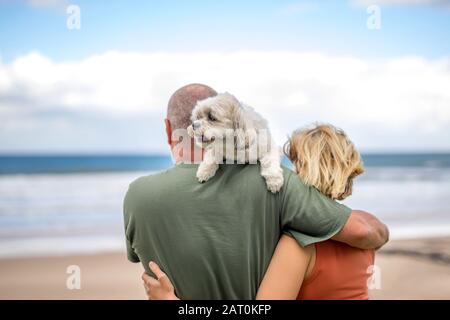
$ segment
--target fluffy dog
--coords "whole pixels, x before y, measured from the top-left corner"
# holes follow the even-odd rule
[[[255,163],[260,162],[261,174],[265,179],[269,191],[275,193],[279,191],[283,184],[283,175],[280,163],[281,158],[280,153],[270,134],[267,121],[252,108],[240,102],[232,95],[228,93],[223,93],[198,102],[192,113],[192,125],[188,127],[188,134],[195,139],[196,144],[204,148],[204,157],[198,168],[197,177],[200,182],[205,182],[215,175],[220,163],[225,159],[227,163]]]

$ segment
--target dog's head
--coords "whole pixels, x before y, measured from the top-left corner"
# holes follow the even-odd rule
[[[192,125],[188,127],[188,132],[191,137],[195,137],[196,143],[204,147],[219,139],[223,139],[231,132],[237,129],[238,123],[242,110],[240,102],[232,95],[228,93],[223,93],[198,102],[192,112]]]

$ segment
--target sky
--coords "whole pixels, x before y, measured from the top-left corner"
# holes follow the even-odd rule
[[[450,151],[450,0],[414,0],[234,1],[110,1],[28,0],[16,1],[0,0],[0,153],[167,153],[163,119],[168,99],[177,88],[188,83],[197,82],[208,84],[220,92],[228,91],[263,114],[269,121],[272,132],[281,145],[292,130],[314,122],[329,122],[344,129],[362,152]],[[73,4],[79,9],[79,29],[68,28],[68,20],[73,23]],[[369,22],[378,17],[380,29],[373,29]]]

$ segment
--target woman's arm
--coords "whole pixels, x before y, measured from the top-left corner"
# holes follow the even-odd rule
[[[313,267],[312,258],[314,257],[315,249],[313,245],[303,248],[292,238],[284,234],[279,241],[268,268],[258,290],[256,300],[295,300],[297,297],[304,279],[308,276]]]
[[[283,235],[279,241],[257,293],[256,300],[295,300],[299,293],[303,281],[310,273],[314,265],[315,249],[313,245],[303,248],[291,237]],[[156,263],[150,261],[149,266],[151,270],[157,278],[156,279],[144,273],[142,277],[147,295],[150,300],[173,300],[179,298],[175,295],[173,285],[165,274]]]

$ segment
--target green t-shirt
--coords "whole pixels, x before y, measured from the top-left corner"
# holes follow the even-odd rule
[[[214,177],[203,185],[196,180],[197,164],[180,164],[166,171],[139,178],[131,184],[124,200],[124,212],[128,257],[131,262],[141,262],[149,275],[148,261],[155,261],[167,274],[174,285],[177,295],[183,299],[254,299],[258,288],[282,232],[288,232],[303,246],[328,239],[338,232],[346,222],[351,210],[345,206],[331,200],[313,188],[307,186],[289,169],[284,168],[284,185],[279,193],[273,194],[268,191],[264,180],[261,176],[259,165],[221,165]]]

